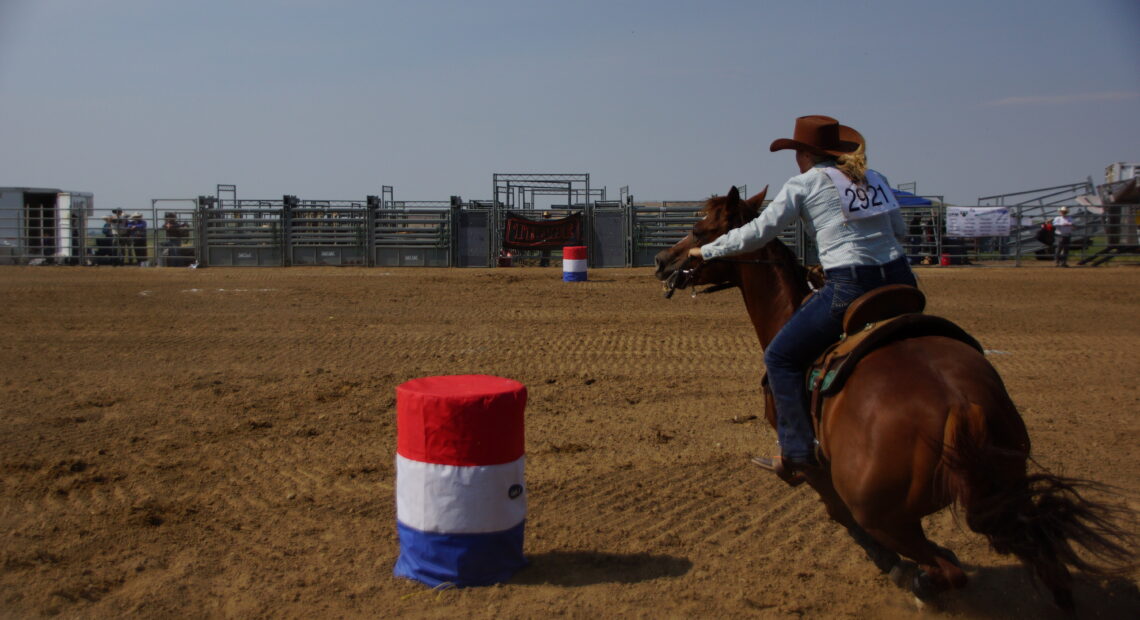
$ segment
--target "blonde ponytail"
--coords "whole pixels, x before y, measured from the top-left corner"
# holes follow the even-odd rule
[[[838,156],[836,160],[838,169],[846,176],[853,181],[860,184],[866,183],[867,163],[864,144],[860,144],[858,148],[854,152]]]

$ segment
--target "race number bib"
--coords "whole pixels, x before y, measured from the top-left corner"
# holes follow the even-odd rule
[[[867,181],[865,185],[854,183],[836,168],[832,167],[821,168],[833,182],[840,195],[843,215],[846,220],[856,220],[883,214],[894,209],[898,209],[899,205],[896,198],[883,177],[873,170],[866,170]]]

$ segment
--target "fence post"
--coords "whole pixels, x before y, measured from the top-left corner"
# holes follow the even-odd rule
[[[209,263],[207,257],[208,253],[207,249],[208,245],[207,232],[207,214],[208,204],[204,202],[204,197],[200,197],[195,213],[195,230],[196,240],[195,247],[196,261],[200,267],[208,267]]]
[[[935,252],[932,260],[936,264],[940,264],[942,253],[942,238],[947,226],[946,215],[946,205],[942,204],[937,207],[935,216],[936,220],[933,224],[935,235]]]
[[[1080,263],[1087,259],[1088,249],[1091,246],[1092,242],[1089,223],[1090,217],[1087,208],[1080,217],[1081,225],[1081,238],[1082,240],[1080,252]],[[1075,213],[1075,208],[1073,210]]]
[[[453,201],[449,208],[448,217],[449,221],[448,226],[449,233],[448,248],[448,265],[452,267],[459,267],[459,246],[460,224],[460,214],[461,204],[458,204]],[[491,265],[497,267],[497,261]],[[491,231],[488,231],[489,236]]]
[[[1022,217],[1022,206],[1015,206],[1015,224],[1013,228],[1015,232],[1014,245],[1015,243],[1015,267],[1021,267],[1021,259]]]

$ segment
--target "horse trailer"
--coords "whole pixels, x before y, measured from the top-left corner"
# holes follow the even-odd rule
[[[57,264],[80,264],[85,254],[87,219],[93,215],[94,207],[93,193],[47,188],[5,187],[0,189],[0,265]]]

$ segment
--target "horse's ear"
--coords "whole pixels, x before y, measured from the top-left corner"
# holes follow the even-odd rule
[[[747,200],[746,203],[750,206],[758,208],[762,206],[765,199],[768,188],[767,184],[764,189]]]
[[[738,189],[736,186],[732,186],[729,192],[727,197],[730,204],[738,202],[740,199],[740,194]]]

